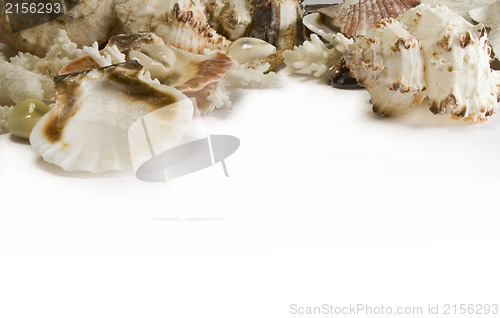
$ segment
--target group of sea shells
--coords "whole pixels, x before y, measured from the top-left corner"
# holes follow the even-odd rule
[[[51,103],[55,98],[55,106],[35,125],[29,137],[32,148],[46,160],[68,171],[87,171],[95,173],[136,168],[134,159],[142,156],[132,151],[130,128],[148,115],[149,121],[155,123],[157,140],[148,140],[157,151],[165,151],[176,144],[188,129],[193,115],[199,112],[203,114],[230,104],[227,87],[254,87],[277,82],[277,76],[272,71],[274,61],[279,59],[280,50],[293,46],[303,33],[301,21],[304,11],[299,0],[273,0],[262,3],[250,1],[152,0],[81,0],[68,14],[47,23],[15,33],[11,31],[7,14],[0,11],[0,40],[21,53],[0,64],[23,75],[24,84],[12,80],[12,75],[0,72],[0,87],[6,91],[4,98],[18,104],[27,98],[34,98]],[[63,65],[60,58],[48,59],[47,55],[66,56],[68,46],[75,52]],[[50,67],[50,74],[40,68],[42,64]],[[55,46],[54,39],[64,44]]]
[[[277,78],[272,70],[284,61],[287,69],[297,73],[339,78],[340,86],[355,80],[368,90],[375,114],[388,117],[397,115],[416,105],[427,105],[434,114],[444,114],[475,121],[483,120],[496,113],[500,99],[500,75],[489,67],[496,51],[500,56],[499,0],[446,0],[436,4],[436,0],[345,0],[342,4],[322,6],[307,13],[301,0],[104,0],[80,0],[75,8],[62,17],[34,28],[15,33],[11,32],[6,14],[0,11],[0,40],[20,53],[8,61],[0,55],[0,64],[27,79],[32,75],[39,80],[19,88],[0,71],[0,86],[4,85],[10,99],[16,103],[25,98],[35,98],[55,102],[55,106],[34,127],[30,136],[31,145],[45,160],[69,171],[99,172],[130,169],[134,160],[130,145],[130,128],[150,113],[158,128],[159,139],[150,141],[161,151],[176,145],[189,127],[196,105],[204,114],[230,103],[227,86],[256,87],[275,82]],[[46,79],[54,77],[54,86]],[[54,33],[59,34],[54,45]]]
[[[454,117],[475,121],[485,120],[496,112],[500,101],[499,76],[497,71],[491,69],[491,62],[499,57],[500,49],[499,45],[500,0],[437,1],[433,0],[346,0],[341,4],[321,8],[303,18],[305,26],[313,32],[310,43],[319,43],[316,34],[334,46],[330,50],[341,51],[336,61],[326,66],[338,72],[338,60],[344,61],[351,76],[369,92],[374,112],[380,116],[391,117],[398,115],[417,105],[427,105],[433,114],[448,114]],[[292,70],[301,58],[299,54],[288,53],[285,62]],[[302,48],[298,47],[293,50],[299,53]],[[342,34],[351,38],[349,43]]]

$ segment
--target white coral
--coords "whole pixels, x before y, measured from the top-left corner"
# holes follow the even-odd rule
[[[289,72],[307,75],[313,75],[316,77],[321,77],[327,75],[329,69],[333,67],[340,59],[343,55],[335,48],[328,48],[316,34],[311,34],[311,41],[305,41],[301,46],[295,46],[293,50],[287,50],[283,53],[284,61],[286,68]]]

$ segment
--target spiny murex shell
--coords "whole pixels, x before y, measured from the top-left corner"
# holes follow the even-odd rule
[[[44,116],[35,126],[30,136],[31,145],[46,161],[59,166],[68,171],[86,171],[98,173],[110,170],[124,170],[132,168],[131,156],[139,154],[131,154],[128,141],[128,129],[146,114],[155,115],[160,123],[159,127],[164,132],[162,141],[154,141],[156,145],[160,145],[166,150],[178,142],[188,127],[193,114],[193,103],[184,95],[173,88],[162,85],[144,76],[143,67],[136,61],[130,61],[125,63],[104,68],[56,77],[56,107]]]
[[[66,31],[70,40],[79,46],[89,45],[96,41],[102,44],[109,38],[109,34],[118,21],[114,10],[115,0],[81,0],[77,1],[61,1],[67,3],[71,2],[76,4],[70,11],[56,19],[28,29],[13,33],[3,4],[0,5],[0,41],[7,43],[16,51],[28,52],[43,57],[53,44],[54,36],[62,29]],[[26,20],[30,19],[27,15]]]
[[[246,0],[210,0],[206,2],[211,24],[224,35],[233,40],[243,37],[249,37],[261,39],[281,49],[286,46],[287,29],[292,26],[293,30],[293,36],[300,39],[302,35],[302,27],[301,22],[304,12],[301,0],[268,0],[264,1]]]
[[[408,10],[397,20],[386,20],[365,36],[358,37],[353,45],[348,48],[345,58],[353,76],[367,88],[374,103],[374,110],[383,115],[391,116],[422,101],[424,94],[431,111],[435,114],[446,114],[476,121],[485,119],[496,111],[498,103],[495,85],[489,64],[490,58],[490,51],[485,30],[482,25],[474,26],[446,7],[438,6],[419,5],[418,7]],[[393,36],[395,28],[401,32],[401,36]],[[389,35],[390,40],[386,41],[378,39],[381,35],[383,40]],[[393,94],[391,88],[399,90],[398,94]],[[394,80],[401,75],[402,82]],[[382,86],[388,87],[392,92],[388,92]],[[397,69],[403,67],[402,71]]]
[[[120,21],[123,27],[123,33],[135,33],[147,31],[153,32],[161,38],[167,44],[198,54],[202,54],[204,49],[217,50],[222,50],[227,48],[231,42],[224,37],[218,34],[209,24],[204,3],[199,0],[132,0],[128,1],[122,0],[118,0],[115,10]]]

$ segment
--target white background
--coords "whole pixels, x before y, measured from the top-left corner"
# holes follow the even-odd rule
[[[241,147],[226,162],[230,177],[226,178],[220,165],[160,184],[139,182],[132,173],[113,173],[101,175],[66,173],[46,163],[25,143],[5,135],[0,136],[0,317],[107,317],[327,317],[292,314],[289,306],[354,305],[423,307],[425,313],[429,305],[491,304],[500,303],[500,244],[498,196],[500,173],[500,118],[498,114],[482,124],[464,123],[432,115],[426,108],[416,109],[398,119],[381,119],[373,115],[366,91],[334,89],[321,82],[291,77],[280,71],[281,87],[265,90],[241,90],[232,93],[233,109],[214,113],[203,120],[209,133],[233,135],[241,139]],[[441,313],[430,317],[449,317]]]
[[[140,182],[130,172],[99,175],[66,173],[46,163],[26,144],[5,135],[0,136],[0,190],[2,201],[0,212],[0,317],[292,317],[290,305],[304,306],[366,304],[373,306],[420,306],[427,308],[429,304],[492,303],[499,301],[500,278],[498,196],[500,119],[494,115],[488,122],[475,124],[434,116],[426,108],[416,109],[398,119],[381,119],[373,115],[366,91],[334,89],[321,82],[291,77],[280,71],[281,87],[265,90],[242,90],[232,93],[234,109],[215,113],[203,120],[209,133],[235,135],[241,140],[241,146],[226,162],[230,177],[226,178],[220,165],[160,184]]]

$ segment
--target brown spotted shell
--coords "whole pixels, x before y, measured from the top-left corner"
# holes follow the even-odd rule
[[[184,93],[190,93],[198,91],[209,85],[220,81],[231,70],[233,63],[231,58],[226,54],[222,52],[216,52],[211,54],[203,55],[196,54],[170,46],[166,46],[176,55],[175,72],[166,78],[157,78],[161,83],[173,87]],[[152,33],[146,32],[141,33],[115,36],[110,39],[108,45],[116,45],[120,52],[126,54],[126,60],[130,60],[129,53],[134,50],[141,50],[142,45],[153,44],[165,46],[164,42],[158,37]],[[89,56],[85,56],[70,63],[61,69],[59,73],[61,75],[79,72],[99,68],[99,65]],[[148,70],[147,65],[144,69]]]
[[[334,5],[318,9],[319,12],[333,19],[333,24],[340,28],[341,32],[350,37],[358,35],[364,35],[369,30],[376,26],[379,21],[384,18],[395,18],[408,9],[416,6],[420,4],[420,0],[345,0],[342,4]]]

